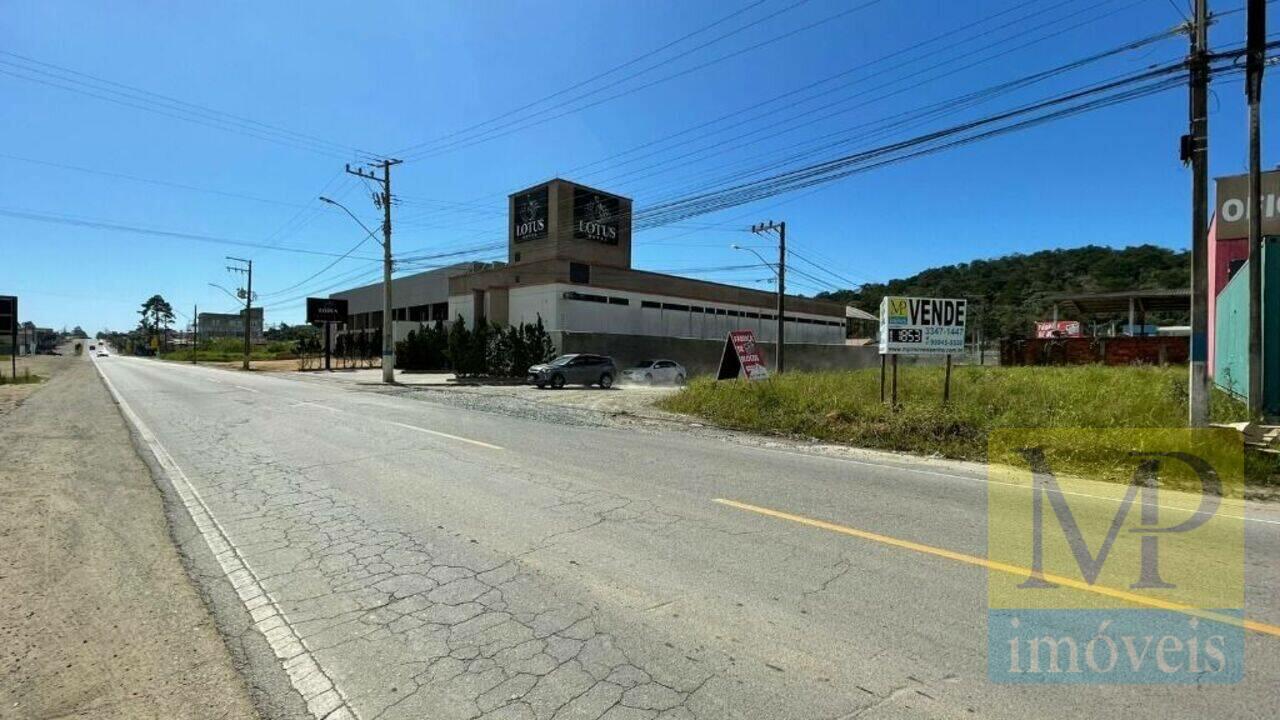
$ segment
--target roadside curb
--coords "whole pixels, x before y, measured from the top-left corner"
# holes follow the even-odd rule
[[[163,478],[180,499],[188,517],[222,572],[222,577],[234,592],[248,618],[248,624],[260,634],[287,677],[289,684],[306,706],[306,713],[317,720],[359,720],[360,716],[350,705],[347,697],[335,684],[330,674],[323,668],[289,621],[279,604],[262,586],[258,578],[211,512],[190,480],[95,362],[94,368],[128,425],[139,451],[145,447],[147,453],[139,452],[155,475]]]

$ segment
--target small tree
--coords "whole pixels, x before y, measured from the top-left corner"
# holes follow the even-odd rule
[[[463,376],[470,373],[468,360],[472,343],[471,333],[462,317],[458,316],[456,320],[451,324],[448,334],[447,345],[447,350],[450,366],[456,376]]]
[[[523,325],[525,351],[530,365],[546,362],[556,357],[556,348],[545,328],[539,313],[533,325]]]

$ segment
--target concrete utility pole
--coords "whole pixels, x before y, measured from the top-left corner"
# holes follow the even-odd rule
[[[785,221],[776,224],[771,220],[766,223],[754,224],[751,229],[754,234],[768,234],[776,231],[779,239],[779,255],[777,271],[777,295],[776,372],[780,374],[784,371],[785,339],[785,278],[786,256],[786,225]]]
[[[390,167],[403,161],[395,159],[385,159],[372,165],[376,167],[380,166],[382,170],[382,178],[371,172],[359,167],[353,169],[348,163],[346,172],[365,179],[381,183],[384,191],[379,195],[375,195],[375,204],[380,206],[384,213],[383,231],[384,267],[384,293],[382,335],[382,377],[384,383],[394,383],[394,348],[392,311],[392,259],[391,242],[392,228],[391,215],[392,197]]]
[[[1249,372],[1248,403],[1250,414],[1255,417],[1263,412],[1264,388],[1263,307],[1262,296],[1263,258],[1261,174],[1260,113],[1261,91],[1266,48],[1266,0],[1248,0],[1247,8],[1246,77],[1246,94],[1249,105],[1249,202],[1248,206],[1249,226],[1249,315],[1248,366]]]
[[[1209,415],[1209,383],[1207,374],[1208,280],[1208,135],[1207,102],[1209,71],[1207,40],[1208,15],[1207,0],[1195,0],[1195,14],[1190,29],[1190,52],[1187,61],[1190,79],[1189,134],[1183,138],[1182,159],[1192,167],[1191,278],[1192,287],[1189,386],[1189,426],[1196,427],[1207,426]]]
[[[192,344],[192,363],[193,365],[197,364],[198,340],[198,305],[193,305],[192,326],[192,336],[191,340]]]
[[[242,365],[242,370],[250,371],[251,341],[251,313],[253,296],[252,285],[252,272],[253,264],[252,260],[226,256],[227,260],[244,263],[246,267],[228,266],[228,271],[244,273],[247,275],[246,287],[244,297],[245,302],[244,337],[244,351]]]

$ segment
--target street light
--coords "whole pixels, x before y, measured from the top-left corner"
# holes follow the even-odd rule
[[[775,265],[769,262],[761,255],[753,249],[749,247],[734,244],[730,246],[732,250],[746,251],[751,253],[759,259],[763,265],[769,268],[774,274],[776,279],[777,271]]]
[[[209,286],[219,289],[233,299],[238,304],[244,299],[234,294],[230,291],[224,287],[215,283],[208,283]]]
[[[382,331],[383,335],[382,374],[384,383],[394,383],[394,344],[392,314],[392,287],[391,282],[392,262],[389,244],[389,214],[387,222],[387,240],[381,239],[347,207],[339,202],[320,195],[319,201],[339,207],[372,237],[384,250],[384,297]]]

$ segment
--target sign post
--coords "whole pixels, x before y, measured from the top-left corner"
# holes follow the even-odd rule
[[[897,362],[899,354],[928,355],[944,355],[946,360],[943,401],[950,401],[951,354],[963,351],[964,347],[967,301],[963,299],[950,299],[885,296],[880,307],[879,354],[892,356],[893,373],[892,406],[897,407]]]
[[[756,343],[753,330],[735,330],[728,333],[717,377],[718,380],[735,379],[742,375],[752,381],[768,379],[769,374]]]
[[[11,355],[11,377],[16,378],[16,358],[18,350],[18,296],[0,296],[0,333],[7,333],[11,339],[10,351]]]
[[[325,357],[324,366],[326,371],[331,371],[331,328],[333,323],[345,322],[348,315],[348,303],[347,299],[323,298],[307,298],[306,304],[307,310],[307,322],[313,324],[324,324],[324,349]]]

